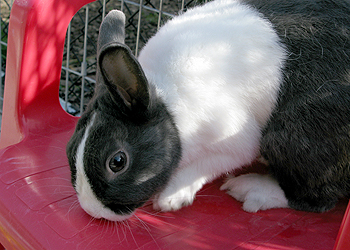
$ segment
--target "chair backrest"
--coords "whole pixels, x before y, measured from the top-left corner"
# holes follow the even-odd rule
[[[60,126],[67,123],[67,120],[74,120],[60,107],[58,93],[63,53],[64,44],[67,27],[73,16],[83,5],[93,1],[94,0],[52,0],[48,1],[34,0],[18,0],[14,2],[11,13],[8,40],[7,61],[4,98],[3,115],[1,132],[0,149],[21,141],[24,137],[30,133],[44,133],[46,126]]]

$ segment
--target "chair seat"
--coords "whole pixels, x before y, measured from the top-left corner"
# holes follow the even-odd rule
[[[332,249],[347,205],[347,200],[340,201],[334,210],[321,214],[297,211],[289,209],[276,209],[254,213],[247,213],[241,209],[241,204],[219,189],[224,179],[219,179],[205,186],[199,193],[193,205],[175,212],[161,213],[154,211],[150,202],[137,211],[135,216],[126,222],[116,223],[93,219],[82,210],[70,181],[70,172],[65,153],[65,145],[74,128],[73,120],[64,127],[49,129],[46,134],[32,134],[18,144],[2,150],[0,154],[0,162],[2,169],[0,176],[0,204],[1,222],[7,221],[8,225],[2,226],[2,237],[18,248],[31,249],[183,249],[322,249]]]

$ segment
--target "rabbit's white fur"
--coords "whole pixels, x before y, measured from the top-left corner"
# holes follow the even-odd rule
[[[179,130],[183,152],[179,168],[174,174],[165,190],[154,201],[154,207],[165,211],[178,209],[185,205],[191,204],[197,191],[207,182],[220,175],[251,162],[258,156],[261,129],[267,121],[275,105],[282,76],[281,74],[285,55],[284,49],[270,23],[261,16],[257,11],[234,0],[221,0],[211,2],[201,7],[192,9],[165,24],[153,38],[151,38],[140,54],[139,61],[150,83],[155,86],[155,92],[163,98],[174,118]]]

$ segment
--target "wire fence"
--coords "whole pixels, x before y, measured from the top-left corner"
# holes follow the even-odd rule
[[[62,106],[68,113],[78,116],[82,113],[87,103],[92,96],[95,82],[96,65],[97,40],[99,27],[106,13],[113,9],[118,9],[123,11],[126,16],[126,33],[125,42],[132,50],[136,56],[149,38],[155,34],[159,27],[174,16],[190,7],[207,2],[207,0],[102,0],[98,0],[83,7],[73,18],[67,31],[62,66],[60,88],[59,95]],[[1,41],[0,45],[1,53],[0,63],[1,67],[0,77],[0,111],[2,111],[3,91],[5,75],[8,26],[11,8],[14,0],[1,0],[0,4],[1,8],[0,16],[1,16],[0,30],[1,34]]]

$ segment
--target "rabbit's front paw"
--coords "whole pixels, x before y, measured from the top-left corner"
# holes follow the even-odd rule
[[[192,204],[196,194],[199,189],[203,186],[204,180],[198,180],[193,183],[189,185],[184,185],[184,183],[179,183],[175,184],[175,183],[170,184],[167,188],[156,197],[153,202],[153,207],[155,210],[168,211],[173,211],[178,210],[181,208]]]
[[[283,208],[288,207],[288,201],[283,191],[276,180],[269,175],[250,174],[246,174],[228,179],[220,188],[222,190],[227,190],[228,195],[229,194],[239,201],[243,202],[243,209],[248,212],[256,212],[259,210],[265,210],[273,208]]]
[[[186,206],[191,205],[194,199],[195,193],[192,193],[188,188],[184,188],[176,192],[172,193],[167,190],[165,190],[169,192],[162,192],[153,202],[153,207],[155,210],[168,211],[173,211],[178,210],[183,207]]]

